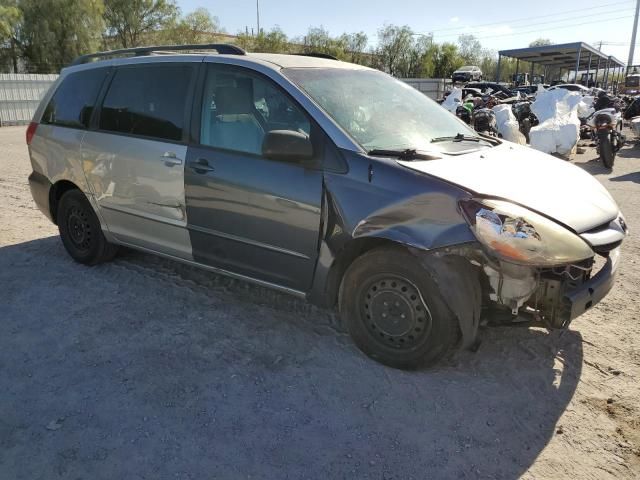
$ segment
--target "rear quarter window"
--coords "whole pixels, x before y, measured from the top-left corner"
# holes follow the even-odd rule
[[[107,68],[100,68],[71,73],[64,78],[46,107],[40,123],[83,129],[88,127],[98,94],[108,72]]]

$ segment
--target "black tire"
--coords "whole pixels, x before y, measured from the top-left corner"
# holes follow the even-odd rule
[[[355,260],[346,271],[342,281],[339,302],[340,314],[356,345],[367,355],[383,364],[396,368],[407,369],[431,365],[437,362],[456,344],[459,334],[458,322],[439,293],[437,286],[415,256],[402,249],[385,247],[371,250]]]
[[[524,118],[521,124],[521,132],[525,137],[526,143],[529,144],[530,142],[530,138],[529,134],[532,127],[530,118]]]
[[[613,168],[615,158],[615,154],[611,140],[609,132],[598,133],[599,149],[599,154],[604,166],[609,169]]]
[[[75,189],[65,192],[59,202],[56,218],[62,243],[69,254],[76,262],[88,265],[94,265],[111,260],[116,255],[118,247],[108,242],[104,236],[98,219],[89,201],[81,191]]]

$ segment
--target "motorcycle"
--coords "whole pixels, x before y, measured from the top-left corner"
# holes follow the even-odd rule
[[[622,132],[622,114],[615,108],[606,108],[597,111],[592,114],[587,121],[587,125],[591,128],[592,136],[596,143],[597,152],[605,167],[612,170],[614,164],[616,153],[624,144],[625,138]]]
[[[474,128],[477,132],[496,137],[498,137],[497,122],[495,112],[489,108],[484,107],[476,110],[474,110],[473,116]]]
[[[529,133],[532,127],[536,126],[539,122],[536,116],[531,110],[531,101],[519,101],[512,104],[512,111],[519,124],[519,130],[525,137],[527,143],[530,143]]]

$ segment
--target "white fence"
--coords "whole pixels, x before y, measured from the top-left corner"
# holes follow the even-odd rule
[[[449,79],[416,78],[401,78],[402,81],[412,86],[434,100],[442,99],[447,86],[451,85],[451,80]]]
[[[19,125],[29,123],[40,101],[52,83],[57,79],[58,75],[54,74],[0,74],[0,127],[10,125]]]

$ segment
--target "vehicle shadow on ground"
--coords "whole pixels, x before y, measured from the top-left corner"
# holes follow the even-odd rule
[[[152,256],[128,252],[111,263],[87,269],[70,261],[56,236],[0,248],[0,296],[2,307],[0,346],[0,391],[5,392],[0,408],[0,464],[7,478],[45,478],[53,473],[66,478],[130,478],[138,476],[196,478],[516,478],[525,473],[556,432],[556,424],[570,402],[580,378],[583,356],[581,335],[576,331],[552,332],[527,328],[484,328],[478,352],[458,352],[433,369],[410,372],[389,369],[364,357],[331,323],[332,313],[277,293]]]
[[[628,181],[636,183],[640,183],[640,172],[634,172],[626,174],[615,177],[611,177],[609,180],[613,182],[623,182]]]

